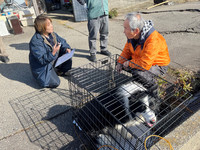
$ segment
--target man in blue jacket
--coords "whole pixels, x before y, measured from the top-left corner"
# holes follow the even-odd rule
[[[90,56],[90,60],[94,62],[97,60],[96,57],[96,42],[98,31],[100,34],[100,46],[101,54],[108,56],[112,55],[111,54],[108,50],[107,48],[108,42],[108,19],[109,21],[108,14],[109,14],[108,7],[108,0],[78,0],[79,3],[84,6],[88,14],[88,23],[89,39],[88,37],[89,42]]]

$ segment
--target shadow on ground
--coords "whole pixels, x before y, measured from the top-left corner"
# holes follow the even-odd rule
[[[39,146],[43,149],[53,150],[58,149],[65,149],[69,150],[70,149],[74,150],[78,148],[80,144],[77,134],[78,131],[75,132],[74,129],[75,129],[72,123],[72,109],[71,105],[69,92],[65,89],[61,89],[57,88],[58,89],[47,89],[37,90],[34,92],[25,95],[16,99],[9,101],[9,102],[17,116],[20,122],[23,127],[26,134],[31,142]],[[80,133],[79,134],[80,137]]]
[[[76,21],[74,20],[73,11],[74,10],[64,8],[61,8],[63,9],[48,12],[48,17],[49,15],[52,19],[63,20],[67,20],[71,22],[72,22]]]
[[[5,77],[11,80],[17,81],[23,83],[36,89],[39,89],[40,88],[34,80],[34,78],[33,78],[31,73],[29,64],[23,63],[14,63],[6,64],[2,63],[1,65],[0,63],[0,73]]]
[[[18,44],[10,44],[10,47],[13,47],[17,50],[29,50],[29,43],[20,43]]]
[[[89,60],[90,60],[90,57],[89,50],[77,49],[75,49],[75,53],[73,57],[80,57],[85,58]]]

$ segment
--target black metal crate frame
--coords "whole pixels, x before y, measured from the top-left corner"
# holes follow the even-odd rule
[[[170,129],[178,124],[177,122],[180,120],[184,113],[184,108],[189,104],[188,100],[191,96],[191,94],[183,91],[182,89],[167,81],[162,78],[155,75],[150,72],[149,73],[153,75],[158,85],[160,81],[162,84],[158,88],[159,90],[158,97],[161,98],[163,104],[167,105],[167,108],[163,108],[157,116],[159,119],[157,123],[152,127],[145,130],[139,128],[138,126],[138,132],[140,132],[139,130],[144,130],[138,135],[140,136],[136,135],[125,126],[121,123],[122,127],[121,130],[116,130],[113,126],[113,129],[109,128],[99,131],[95,131],[89,132],[83,131],[93,147],[93,148],[97,148],[102,145],[94,145],[93,140],[94,135],[98,136],[101,135],[109,135],[101,138],[102,142],[104,140],[110,141],[109,145],[113,147],[117,145],[118,149],[144,149],[144,141],[149,135],[156,134],[162,136],[164,136],[170,132]],[[71,70],[71,78],[69,83],[69,87],[71,98],[72,106],[74,107],[73,116],[76,122],[78,111],[86,105],[86,104],[95,99],[98,99],[98,96],[109,92],[123,84],[133,80],[138,81],[141,79],[136,76],[132,76],[131,70],[128,71],[124,70],[120,73],[116,72],[115,69],[117,59],[121,56],[117,55],[112,55],[111,57],[107,57],[103,59],[99,60],[95,63],[90,63],[86,65]],[[156,143],[160,139],[154,137],[149,139],[146,146],[149,148]],[[127,140],[126,138],[121,137],[121,133],[125,130],[127,134],[132,134],[132,139]],[[85,121],[92,121],[88,115],[81,114]],[[101,119],[97,122],[92,124],[102,124]],[[91,114],[96,110],[94,106],[94,109],[90,110]],[[141,116],[135,118],[142,121]],[[106,109],[109,106],[102,106]],[[107,122],[112,121],[107,118]],[[175,95],[176,95],[179,94],[178,99]],[[109,147],[105,147],[104,149],[109,149]],[[143,82],[143,84],[147,84],[147,82]],[[108,113],[112,115],[111,111]],[[101,114],[103,112],[97,112]],[[121,139],[116,139],[119,137]],[[131,140],[134,139],[134,142]]]

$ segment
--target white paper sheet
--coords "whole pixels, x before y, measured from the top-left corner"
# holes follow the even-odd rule
[[[73,57],[75,49],[72,49],[70,53],[67,53],[58,58],[56,62],[55,67],[56,67],[65,62],[71,58]]]

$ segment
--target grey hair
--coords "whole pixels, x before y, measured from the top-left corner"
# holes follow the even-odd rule
[[[145,20],[143,19],[139,13],[132,12],[134,13],[129,13],[125,16],[125,20],[128,20],[129,21],[129,25],[131,29],[132,30],[136,30],[134,29],[139,28],[140,32],[141,31],[144,25]]]

